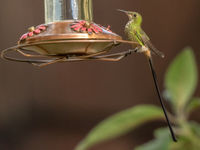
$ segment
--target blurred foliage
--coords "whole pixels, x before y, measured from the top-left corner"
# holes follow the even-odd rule
[[[187,120],[192,111],[200,107],[200,98],[196,97],[192,97],[196,88],[197,84],[198,77],[197,68],[193,52],[191,48],[187,47],[179,54],[171,64],[168,69],[166,73],[165,80],[165,86],[166,88],[165,95],[172,108],[173,114],[169,114],[171,122],[175,125],[173,127],[178,138],[178,142],[176,143],[172,141],[168,127],[155,130],[154,134],[155,138],[151,141],[135,148],[135,150],[200,150],[200,124],[193,121]],[[130,131],[135,129],[142,124],[156,119],[160,119],[165,120],[162,109],[156,106],[148,105],[140,105],[129,109],[125,110],[114,115],[106,119],[100,123],[93,129],[90,132],[79,144],[76,148],[76,150],[86,150],[95,145],[100,143],[120,136]]]
[[[148,121],[156,119],[164,119],[163,113],[161,108],[155,106],[149,105],[140,105],[124,111],[123,111],[112,116],[108,118],[95,127],[82,142],[76,149],[77,150],[84,150],[95,144],[106,140],[111,139],[120,135],[122,135],[142,124]]]

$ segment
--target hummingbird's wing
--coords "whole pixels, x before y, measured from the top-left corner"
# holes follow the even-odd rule
[[[138,32],[135,32],[135,34],[140,41],[152,51],[152,52],[161,57],[164,57],[164,54],[156,48],[155,47],[151,42],[150,39],[142,29],[141,28],[140,32],[136,31]]]

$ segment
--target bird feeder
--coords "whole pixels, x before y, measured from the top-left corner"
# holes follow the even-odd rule
[[[45,24],[42,24],[35,27],[30,27],[27,33],[23,34],[20,38],[17,45],[13,47],[6,49],[1,52],[1,57],[7,60],[30,63],[37,66],[44,66],[58,62],[68,62],[88,60],[118,61],[120,60],[135,50],[130,50],[122,52],[104,55],[114,47],[122,43],[130,44],[136,48],[139,44],[131,41],[122,40],[121,36],[118,35],[110,30],[110,27],[104,27],[100,25],[93,22],[93,17],[92,0],[44,0],[45,4]],[[160,91],[158,87],[156,76],[152,63],[152,60],[149,55],[149,62],[158,96],[164,112],[172,137],[175,142],[176,140],[175,136],[169,120],[163,103],[161,97]],[[27,58],[15,57],[11,57],[8,53],[11,52],[15,52]]]
[[[92,0],[44,0],[45,4],[45,24],[42,24],[35,27],[30,27],[27,32],[20,37],[17,45],[13,47],[3,50],[1,54],[1,57],[8,60],[22,62],[27,62],[39,66],[43,66],[54,63],[59,62],[66,62],[90,60],[116,61],[120,60],[129,54],[131,51],[122,52],[118,53],[114,53],[107,55],[104,54],[109,51],[114,47],[122,43],[131,44],[138,44],[130,41],[122,40],[122,37],[111,31],[110,26],[104,27],[100,25],[93,22],[93,15]],[[14,52],[21,55],[14,55],[9,53]]]

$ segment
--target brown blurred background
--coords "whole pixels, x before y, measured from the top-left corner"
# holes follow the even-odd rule
[[[56,64],[40,69],[24,63],[17,63],[0,60],[0,150],[60,150],[73,149],[77,143],[81,140],[92,127],[106,117],[121,110],[140,104],[146,103],[159,105],[153,86],[152,79],[147,63],[142,55],[134,54],[119,62],[89,62]],[[125,38],[123,29],[128,18],[122,13],[115,10],[117,9],[132,10],[140,12],[144,17],[143,28],[150,37],[155,46],[166,54],[166,59],[161,59],[155,56],[155,64],[159,79],[160,86],[164,89],[163,80],[166,69],[172,59],[186,46],[190,46],[194,49],[199,69],[200,61],[199,35],[200,33],[200,0],[154,0],[150,1],[144,0],[94,0],[94,21],[99,24],[112,26],[112,30]],[[44,17],[43,0],[0,0],[0,49],[14,46],[21,35],[26,32],[28,27],[44,23]],[[110,142],[106,142],[93,148],[93,150],[98,150],[102,149],[107,150],[128,150],[151,139],[155,128],[167,125],[163,122],[156,121],[147,124],[128,134]],[[200,122],[199,113],[197,110],[191,118]],[[196,96],[200,96],[200,85],[196,92]],[[127,49],[130,47],[122,46],[116,49]]]

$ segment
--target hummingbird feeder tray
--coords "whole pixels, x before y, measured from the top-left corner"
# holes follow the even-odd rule
[[[130,41],[122,40],[121,36],[118,35],[110,30],[110,26],[104,27],[93,22],[92,4],[92,0],[45,0],[45,24],[40,25],[36,27],[29,27],[28,32],[21,36],[16,46],[6,49],[1,52],[1,57],[7,60],[30,63],[37,66],[44,66],[58,62],[68,62],[88,60],[118,61],[126,56],[131,53],[131,50],[123,52],[116,53],[105,55],[105,53],[109,51],[114,47],[122,43],[134,45],[137,45],[137,43]],[[17,56],[11,56],[10,52],[16,52],[22,56]]]

